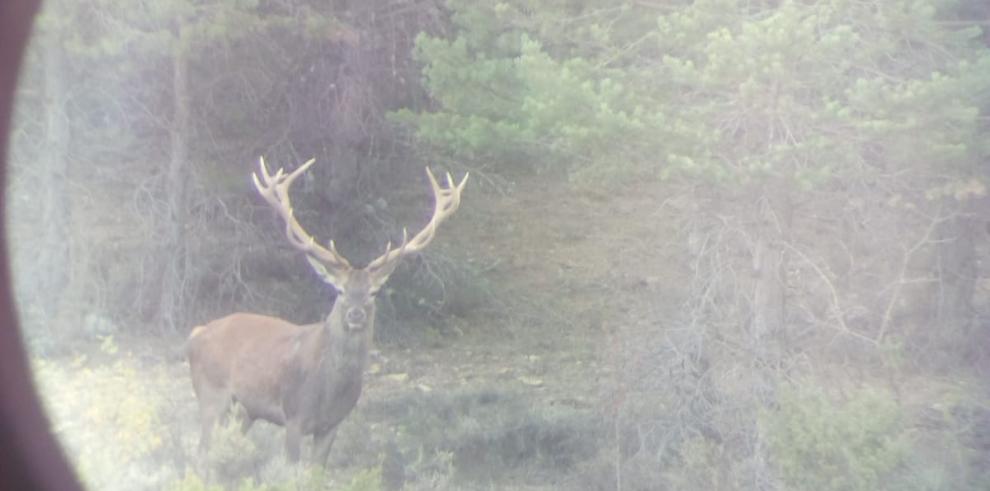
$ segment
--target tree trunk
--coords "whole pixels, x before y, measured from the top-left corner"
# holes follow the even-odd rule
[[[782,342],[786,327],[787,299],[786,277],[787,267],[787,257],[783,244],[789,241],[792,218],[792,205],[786,184],[771,180],[762,190],[757,210],[756,243],[753,260],[753,265],[756,275],[753,302],[753,313],[749,340],[754,358],[752,393],[756,403],[755,409],[772,407],[776,399],[779,370],[785,356],[785,347]],[[768,450],[763,429],[754,421],[752,428],[752,450],[754,457],[754,484],[757,489],[766,489],[772,481],[774,472],[769,464]]]
[[[780,342],[785,327],[786,311],[786,293],[785,276],[787,267],[786,256],[781,242],[788,241],[791,224],[791,203],[785,187],[773,184],[764,188],[757,212],[758,222],[753,264],[756,277],[753,305],[754,310],[751,328],[751,341],[760,363],[775,366],[782,356]]]
[[[184,287],[188,268],[186,227],[188,216],[188,206],[186,200],[186,183],[190,118],[190,104],[188,90],[188,32],[185,24],[180,21],[175,33],[172,56],[173,64],[172,80],[173,88],[173,119],[170,129],[170,158],[165,186],[165,196],[167,207],[165,219],[164,250],[164,269],[159,314],[160,328],[173,332],[184,321],[183,312],[185,293]]]
[[[941,224],[937,231],[937,241],[936,266],[934,270],[939,272],[940,280],[937,285],[935,324],[939,332],[955,334],[952,340],[967,345],[973,341],[968,335],[973,311],[972,302],[975,289],[977,272],[975,244],[975,235],[978,226],[975,209],[973,213],[964,213]]]

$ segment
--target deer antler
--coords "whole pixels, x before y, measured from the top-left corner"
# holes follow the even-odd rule
[[[301,225],[295,218],[291,204],[289,190],[294,180],[307,170],[316,160],[311,159],[291,173],[287,175],[281,167],[273,176],[268,170],[263,157],[260,157],[260,172],[252,174],[253,181],[259,193],[279,214],[286,223],[286,235],[289,241],[294,247],[323,262],[329,269],[339,273],[346,273],[353,269],[349,262],[337,252],[333,239],[329,243],[329,249],[319,245],[316,241]]]
[[[434,212],[429,222],[423,229],[409,240],[407,230],[403,228],[403,240],[398,248],[393,249],[391,242],[387,245],[385,253],[372,261],[365,269],[374,276],[382,276],[387,277],[391,272],[399,259],[405,255],[420,251],[431,242],[440,223],[454,213],[459,206],[461,193],[465,186],[469,176],[468,172],[456,186],[450,173],[446,173],[446,187],[441,187],[428,166],[426,171],[432,188],[435,200]]]

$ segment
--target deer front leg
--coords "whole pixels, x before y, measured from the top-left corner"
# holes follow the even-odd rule
[[[317,432],[314,436],[314,444],[312,460],[314,464],[325,466],[327,462],[331,448],[334,442],[337,429],[337,425],[328,430]]]
[[[285,447],[288,460],[294,463],[299,461],[300,453],[301,430],[299,421],[290,420],[286,422],[286,440]]]

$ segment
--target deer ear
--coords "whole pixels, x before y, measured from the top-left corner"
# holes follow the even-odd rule
[[[344,284],[346,280],[346,273],[338,272],[337,276],[330,272],[323,263],[309,255],[305,256],[311,267],[323,281],[335,287],[338,291],[342,290]]]

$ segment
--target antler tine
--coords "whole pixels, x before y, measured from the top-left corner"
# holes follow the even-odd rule
[[[454,213],[459,206],[461,193],[466,184],[469,174],[465,175],[461,182],[456,184],[449,172],[446,173],[447,183],[444,188],[440,185],[430,169],[426,166],[426,171],[434,196],[435,203],[434,212],[430,220],[424,228],[410,239],[406,229],[403,229],[403,239],[399,248],[391,249],[391,242],[383,254],[374,260],[366,268],[370,270],[376,270],[388,265],[405,255],[420,251],[431,242],[440,223]]]
[[[252,174],[253,182],[259,193],[280,215],[285,223],[285,233],[290,243],[296,248],[325,263],[331,268],[343,271],[353,269],[348,261],[341,255],[337,251],[333,241],[329,242],[329,249],[321,246],[315,240],[294,217],[289,190],[294,180],[301,176],[316,160],[311,159],[287,175],[282,167],[273,176],[269,171],[263,157],[259,157],[259,172]]]

